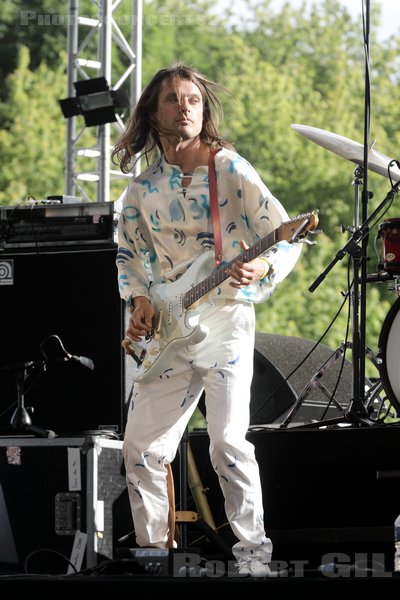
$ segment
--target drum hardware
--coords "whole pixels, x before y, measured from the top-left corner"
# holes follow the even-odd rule
[[[300,408],[302,403],[308,396],[309,392],[318,386],[326,396],[329,401],[324,413],[325,414],[332,403],[342,413],[343,417],[346,417],[345,409],[341,405],[335,398],[336,387],[332,394],[320,380],[334,365],[337,360],[342,357],[344,358],[346,350],[352,348],[352,342],[343,342],[336,350],[334,350],[331,354],[318,369],[314,373],[308,383],[303,388],[295,402],[287,413],[279,428],[284,428],[289,425]],[[372,403],[378,399],[381,393],[383,388],[381,380],[375,383],[365,380],[366,400],[365,406],[367,410],[368,418],[372,419],[372,415],[373,411],[377,412]],[[379,356],[374,353],[371,348],[366,346],[366,356],[379,371],[382,360]],[[308,424],[295,427],[297,428],[306,428],[310,426]]]
[[[369,226],[383,210],[387,203],[392,202],[400,187],[400,180],[398,180],[375,210],[371,214],[353,233],[350,240],[341,251],[337,253],[335,258],[309,289],[313,292],[322,280],[339,259],[343,257],[347,250],[353,257],[354,285],[352,306],[353,314],[353,343],[358,340],[358,354],[353,352],[353,373],[354,395],[347,415],[343,418],[346,422],[359,424],[370,425],[374,423],[369,417],[370,399],[366,394],[364,385],[365,377],[365,357],[367,352],[362,353],[362,348],[367,349],[365,342],[365,317],[359,320],[357,284],[361,282],[362,290],[360,297],[361,306],[365,300],[365,286],[368,280],[367,274],[359,279],[360,258],[363,251],[358,246],[358,242],[366,238],[369,231]],[[379,343],[379,350],[375,365],[378,369],[382,379],[383,386],[388,394],[390,401],[400,417],[400,383],[397,382],[396,377],[400,377],[399,359],[396,365],[392,364],[392,381],[384,366],[388,358],[388,353],[381,351],[384,344],[382,339]],[[380,273],[375,276],[383,281],[388,281],[390,285],[400,293],[400,277],[391,273]],[[398,321],[396,312],[395,329],[398,339],[400,339],[400,318]],[[328,420],[330,424],[338,423],[344,420],[340,418]],[[394,348],[389,355],[399,357]],[[357,361],[363,365],[357,369]],[[355,193],[357,196],[357,185],[355,185]],[[355,196],[355,206],[357,206],[357,200]],[[393,317],[392,312],[387,318]],[[321,426],[317,422],[314,426]],[[357,326],[360,324],[361,331]]]
[[[365,393],[366,319],[366,287],[368,276],[366,271],[368,243],[370,224],[383,213],[383,207],[392,202],[400,187],[400,173],[398,162],[368,147],[367,138],[362,145],[342,136],[309,126],[293,124],[292,128],[312,141],[357,164],[354,174],[354,225],[347,229],[351,235],[350,239],[310,287],[309,291],[314,292],[336,263],[348,254],[352,257],[353,269],[353,288],[351,292],[353,368],[353,397],[346,415],[335,419],[329,419],[325,424],[335,424],[341,422],[360,425],[370,425],[374,423],[370,418]],[[367,207],[370,195],[367,189],[368,169],[389,178],[391,182],[396,181],[387,195],[369,217]],[[382,280],[394,281],[393,285],[399,290],[398,280],[394,275],[400,274],[392,272],[396,269],[397,254],[392,261],[394,251],[385,256],[385,267],[394,267]],[[380,237],[393,243],[391,226],[393,222],[385,223]],[[363,183],[361,225],[359,217],[359,187]],[[311,424],[318,427],[324,423]],[[369,167],[364,171],[364,164]]]
[[[367,282],[372,283],[388,282],[388,283],[392,281],[396,281],[398,278],[392,274],[383,272],[379,272],[375,273],[371,273],[367,275]]]
[[[382,239],[382,246],[383,250],[382,255],[382,263],[378,264],[378,268],[389,273],[400,274],[400,218],[386,219],[379,225],[378,234],[375,239],[375,250],[377,254],[376,244],[378,239]]]
[[[394,291],[399,298],[400,296],[400,276],[393,277],[393,280],[388,282],[388,286],[387,286],[389,291]]]
[[[375,238],[374,243],[374,247],[378,262],[377,267],[378,271],[375,281],[388,281],[388,291],[395,291],[398,297],[400,294],[400,217],[383,221],[379,226],[378,233]],[[378,250],[378,240],[382,240],[382,255]],[[374,280],[372,277],[368,280]]]
[[[359,226],[359,188],[363,181],[363,168],[358,165],[354,171],[354,221],[353,226],[343,230],[352,233],[349,241],[335,257],[324,271],[308,289],[313,293],[336,263],[348,253],[352,256],[354,276],[352,289],[343,294],[350,299],[352,308],[352,342],[344,342],[314,374],[281,425],[286,426],[297,411],[309,390],[319,384],[318,380],[342,354],[344,359],[346,348],[351,347],[353,351],[353,396],[347,413],[335,399],[333,393],[330,399],[342,413],[341,417],[312,423],[299,427],[317,427],[337,424],[341,422],[347,422],[368,425],[372,424],[365,406],[363,398],[365,391],[365,368],[362,381],[359,365],[360,359],[361,338],[359,326],[360,322],[359,313],[359,278],[358,274],[361,266],[362,252],[359,242],[368,234],[368,223],[364,223],[362,227]]]
[[[366,357],[369,358],[381,376],[381,377],[371,381],[371,385],[366,389],[365,398],[365,405],[368,411],[370,418],[377,422],[387,422],[390,420],[397,420],[400,415],[396,406],[396,401],[393,403],[387,392],[382,380],[382,373],[386,371],[385,363],[382,357],[382,349],[379,349],[377,355],[367,346],[366,353]],[[380,348],[386,347],[386,337],[384,341],[381,331],[381,335],[379,344]]]
[[[385,390],[382,380],[380,378],[375,380],[372,384],[366,391],[365,402],[370,418],[378,423],[399,422],[400,415]]]
[[[400,296],[400,275],[394,275],[390,273],[384,272],[380,272],[376,273],[371,273],[367,275],[367,283],[379,283],[386,282],[388,291],[395,292],[397,296]]]
[[[364,156],[364,147],[361,143],[355,142],[348,138],[331,132],[314,127],[298,124],[292,124],[291,127],[296,131],[307,138],[321,146],[342,157],[347,159],[363,168],[365,163]],[[390,157],[372,148],[368,148],[368,169],[384,177],[389,177],[397,183],[400,179],[400,170],[397,161],[393,161]]]
[[[400,296],[400,275],[393,275],[389,273],[383,272],[367,274],[367,283],[377,283],[386,282],[388,291],[395,292],[397,296]]]
[[[385,319],[380,335],[378,343],[378,355],[380,362],[378,367],[383,386],[391,403],[397,411],[398,418],[400,416],[400,353],[398,347],[400,340],[400,296],[391,307]]]

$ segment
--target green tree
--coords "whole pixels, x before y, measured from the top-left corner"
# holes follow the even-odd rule
[[[0,130],[0,153],[3,165],[0,175],[0,202],[5,205],[18,203],[29,197],[41,199],[53,194],[62,194],[64,189],[65,137],[66,133],[65,124],[57,101],[65,87],[65,75],[62,59],[57,70],[49,69],[44,63],[34,72],[30,71],[29,66],[30,56],[27,48],[21,47],[17,68],[7,79],[8,102],[0,104],[0,121],[7,123],[7,128]]]
[[[235,4],[221,16],[210,0],[145,0],[144,5],[143,42],[143,85],[160,68],[179,60],[189,62],[231,90],[231,94],[222,94],[226,118],[222,125],[223,132],[255,167],[271,190],[283,202],[291,217],[317,208],[323,233],[316,237],[317,246],[306,247],[293,273],[279,286],[270,301],[257,307],[257,325],[260,331],[318,339],[329,329],[322,341],[333,347],[339,346],[350,326],[347,302],[333,325],[333,320],[351,286],[352,274],[351,257],[346,253],[312,294],[307,289],[347,243],[353,226],[356,188],[353,184],[355,164],[301,136],[290,127],[294,122],[345,136],[351,141],[363,143],[365,103],[365,62],[361,23],[353,19],[346,8],[336,0],[327,0],[294,8],[288,1],[279,11],[273,11],[271,0],[241,1],[243,9],[239,20]],[[24,29],[18,20],[25,5],[20,0],[1,4],[0,44],[10,52],[1,52],[1,70],[10,75],[2,91],[0,145],[4,166],[0,179],[1,203],[16,203],[30,194],[38,197],[62,192],[64,183],[65,122],[60,114],[57,99],[65,96],[65,58],[66,28],[53,24],[45,27],[32,18]],[[396,38],[379,43],[373,30],[379,19],[379,4],[372,11],[372,30],[370,51],[371,117],[370,141],[376,140],[375,149],[390,156],[399,145],[398,117],[400,41]],[[368,344],[376,351],[383,320],[395,298],[384,282],[367,285]],[[372,196],[366,203],[369,214],[377,208],[390,189],[390,180],[369,170],[366,189]],[[378,262],[373,245],[380,251],[377,228],[382,219],[398,216],[395,202],[384,214],[378,213],[369,235],[369,271],[376,271]],[[61,11],[55,0],[30,3],[30,9],[38,14],[56,14]],[[79,11],[95,17],[96,5],[90,0],[82,0]],[[123,69],[123,61],[113,55],[113,65]],[[129,37],[129,19],[121,27]],[[31,52],[30,60],[25,50],[16,51],[25,44]]]
[[[0,5],[0,79],[2,80],[17,67],[18,53],[22,46],[29,48],[31,56],[30,68],[35,71],[43,61],[50,67],[57,67],[60,60],[60,53],[65,52],[67,45],[67,32],[70,21],[68,12],[69,2],[61,3],[57,0],[32,0],[28,3],[24,0],[3,0]],[[100,4],[93,0],[79,0],[79,14],[94,18],[98,17]]]

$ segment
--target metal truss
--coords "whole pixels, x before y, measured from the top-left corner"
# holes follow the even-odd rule
[[[69,11],[67,49],[68,58],[67,67],[67,89],[69,98],[75,95],[74,83],[80,79],[89,79],[99,77],[105,77],[111,90],[118,90],[122,85],[129,86],[130,107],[136,105],[141,89],[142,29],[142,0],[92,0],[93,8],[93,16],[79,16],[78,0],[69,0]],[[124,128],[124,124],[120,116],[116,114],[117,122],[95,126],[96,132],[94,137],[94,127],[78,126],[79,115],[67,119],[65,174],[65,194],[71,196],[79,195],[86,201],[106,202],[111,200],[110,195],[111,180],[126,177],[120,171],[112,169],[110,158],[112,143],[112,135],[119,135]],[[112,66],[114,47],[124,69],[122,74],[114,75]],[[129,44],[119,25],[130,26],[131,40]],[[82,169],[82,160],[87,168],[88,160],[95,161],[95,169]],[[122,5],[128,6],[128,13],[121,14]],[[95,183],[98,189],[93,193],[90,189]],[[93,144],[86,145],[87,139],[93,140]]]

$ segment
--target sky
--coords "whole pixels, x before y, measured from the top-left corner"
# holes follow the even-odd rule
[[[383,40],[392,34],[396,34],[400,35],[400,0],[370,0],[369,5],[371,9],[379,5],[381,6],[381,24],[377,32],[379,39]],[[348,11],[352,14],[354,18],[360,17],[360,21],[361,23],[362,6],[367,7],[367,0],[342,0],[341,4],[347,7]],[[276,6],[278,10],[285,0],[273,0],[272,6]],[[301,0],[291,0],[294,6],[301,4]],[[312,5],[312,0],[309,1]]]
[[[377,33],[378,37],[381,41],[392,35],[396,34],[400,35],[400,0],[369,0],[369,6],[371,10],[379,5],[381,8],[381,23]],[[363,3],[366,11],[367,5],[367,0],[341,0],[341,4],[347,7],[348,10],[355,20],[360,19],[360,28],[361,22],[362,9]],[[218,0],[216,5],[218,11],[223,11],[224,7],[228,6],[232,7],[232,0]],[[271,7],[278,12],[286,0],[272,0]],[[303,0],[287,0],[295,7],[301,6]],[[240,15],[240,1],[235,0],[234,5],[237,9],[237,14]],[[319,0],[305,0],[309,5]]]

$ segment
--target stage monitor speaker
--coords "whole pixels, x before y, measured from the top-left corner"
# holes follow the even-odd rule
[[[25,406],[34,409],[31,415],[32,425],[54,431],[58,436],[77,432],[109,429],[118,433],[122,432],[123,424],[122,394],[124,373],[121,344],[123,325],[122,304],[117,287],[116,244],[98,246],[44,247],[36,249],[8,251],[0,254],[0,298],[2,321],[0,355],[0,425],[3,429],[10,423],[17,401],[16,372],[24,363],[43,361],[41,344],[48,336],[57,335],[68,353],[77,357],[88,357],[95,363],[92,371],[78,361],[72,360],[52,364],[52,349],[49,345],[49,362],[44,370],[31,369],[25,387]]]
[[[389,568],[393,557],[393,523],[399,511],[400,477],[400,462],[398,450],[399,432],[396,425],[367,427],[339,427],[330,429],[302,428],[277,429],[261,427],[248,433],[248,439],[254,446],[260,472],[263,496],[265,527],[274,544],[274,560],[305,560],[319,564],[323,554],[331,552],[343,552],[354,558],[354,552],[382,552],[387,556]],[[202,485],[217,529],[231,542],[235,540],[226,519],[223,498],[218,479],[209,459],[209,438],[206,431],[191,432],[189,440]]]
[[[304,423],[319,419],[324,416],[325,409],[328,408],[326,418],[338,417],[343,409],[347,408],[352,396],[352,364],[346,359],[341,372],[342,354],[336,360],[332,359],[318,378],[314,376],[322,366],[336,351],[320,343],[308,357],[308,355],[316,343],[310,340],[294,336],[287,336],[257,332],[255,341],[254,362],[254,374],[251,390],[250,425],[280,423],[286,413],[290,411],[307,386],[311,383],[304,397],[300,400],[295,420]],[[334,397],[338,404],[331,403],[328,407],[330,397],[335,391]]]

